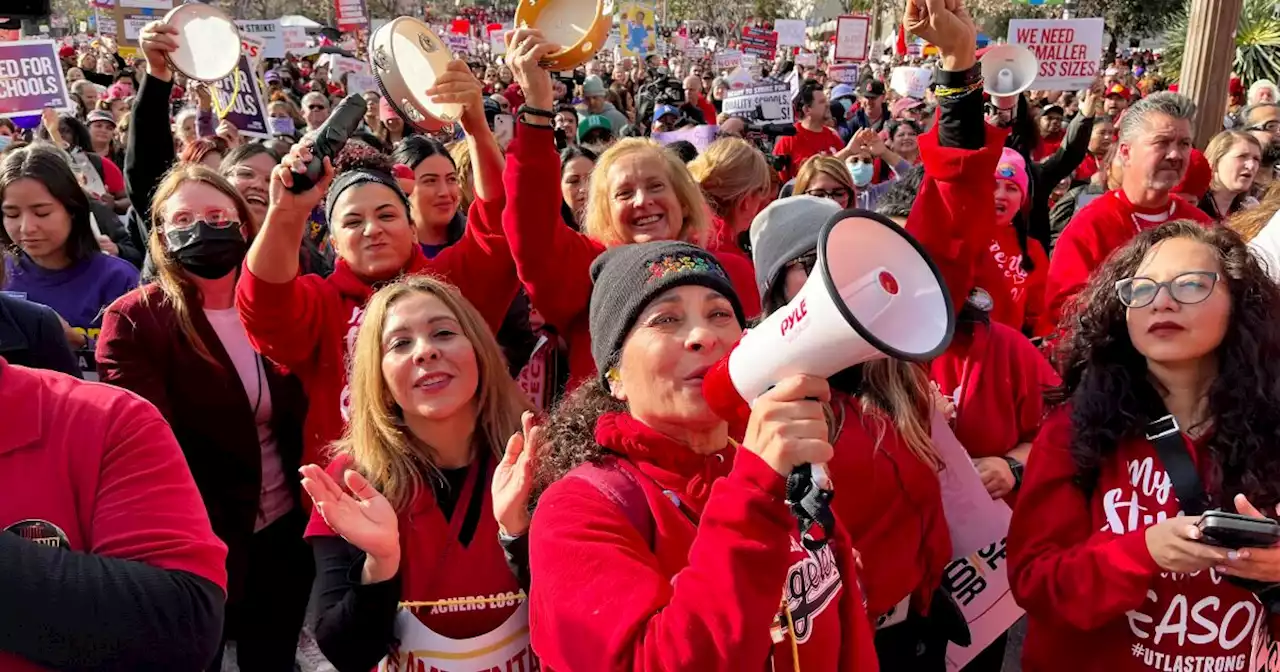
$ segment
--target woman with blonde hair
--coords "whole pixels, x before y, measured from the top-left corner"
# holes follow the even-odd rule
[[[714,142],[687,167],[699,185],[711,211],[714,236],[708,248],[715,252],[737,255],[750,262],[750,254],[744,250],[742,238],[749,228],[753,218],[773,199],[775,174],[762,153],[747,141],[737,138],[723,138]]]
[[[507,206],[503,213],[503,226],[519,276],[533,304],[545,320],[567,339],[571,389],[595,373],[587,316],[591,291],[590,265],[605,249],[626,244],[664,240],[680,240],[706,247],[712,238],[711,219],[705,198],[686,166],[673,154],[649,139],[629,138],[619,141],[601,156],[593,171],[579,233],[565,226],[561,217],[562,196],[558,187],[559,159],[555,146],[553,123],[554,93],[550,75],[537,61],[555,49],[537,30],[518,29],[510,35],[511,51],[509,57],[527,101],[506,156],[504,179]],[[758,299],[749,262],[734,254],[718,254],[750,317],[758,313]]]
[[[203,164],[179,164],[159,183],[150,205],[149,257],[155,266],[155,280],[124,295],[107,307],[95,356],[101,380],[134,391],[158,408],[173,430],[204,500],[215,534],[227,545],[228,605],[223,641],[235,640],[241,669],[290,671],[310,591],[311,565],[302,534],[307,519],[301,505],[298,475],[306,401],[298,381],[254,352],[234,305],[235,283],[252,234],[250,206],[229,182]]]
[[[841,208],[854,207],[854,197],[858,193],[849,171],[844,162],[832,156],[818,155],[806,160],[802,165],[794,183],[792,193],[796,195],[805,195],[828,199],[834,202]]]
[[[856,150],[843,161],[834,157],[823,155],[812,157],[803,164],[796,178],[792,193],[816,196],[833,200],[843,208],[855,207],[867,210],[874,210],[881,196],[886,193],[912,165],[888,147],[880,135],[869,129],[862,129],[853,136],[851,144]],[[872,185],[877,160],[884,165],[893,167],[893,176]]]
[[[536,436],[529,401],[508,375],[500,349],[480,313],[452,286],[428,276],[412,276],[378,290],[369,301],[353,349],[351,378],[352,416],[327,470],[311,464],[303,467],[303,485],[315,503],[307,534],[314,550],[317,573],[318,618],[315,635],[321,651],[341,671],[367,671],[382,663],[390,668],[447,667],[459,656],[497,646],[484,660],[521,661],[525,670],[532,665],[521,584],[508,568],[499,540],[521,537],[529,526],[528,487]],[[527,451],[521,424],[531,432]]]
[[[1205,150],[1205,157],[1213,171],[1209,190],[1199,202],[1199,208],[1220,223],[1231,215],[1257,203],[1250,195],[1254,179],[1261,168],[1262,146],[1254,136],[1244,131],[1227,130],[1219,133],[1212,138]]]

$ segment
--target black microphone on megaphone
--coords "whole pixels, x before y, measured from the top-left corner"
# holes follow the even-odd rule
[[[313,187],[320,179],[324,172],[323,159],[328,158],[333,161],[359,126],[367,111],[367,102],[362,94],[351,94],[335,107],[329,117],[316,131],[311,149],[312,159],[307,165],[305,173],[294,173],[290,192],[301,193]]]
[[[853,209],[839,212],[825,224],[818,235],[816,264],[803,287],[790,302],[743,335],[732,351],[711,368],[704,377],[703,394],[712,410],[727,420],[745,425],[753,401],[786,377],[803,374],[827,378],[847,368],[881,357],[924,362],[944,352],[954,334],[955,318],[952,303],[939,270],[916,239],[886,217],[869,211]],[[799,522],[802,541],[810,548],[820,547],[830,536],[832,521],[829,504],[835,493],[824,465],[802,465],[788,479],[788,503]]]

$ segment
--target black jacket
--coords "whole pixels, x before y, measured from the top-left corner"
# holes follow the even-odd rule
[[[80,369],[67,341],[60,320],[53,310],[45,306],[0,293],[0,355],[10,363],[26,367],[58,371],[81,379]]]

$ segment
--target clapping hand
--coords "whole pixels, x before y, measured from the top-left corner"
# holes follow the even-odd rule
[[[522,416],[522,431],[512,435],[507,444],[505,453],[494,474],[491,486],[491,493],[494,513],[502,533],[513,537],[522,535],[527,531],[530,521],[528,504],[533,482],[533,461],[543,446],[545,429],[536,424],[534,413],[526,411]]]
[[[374,583],[390,579],[397,573],[400,556],[398,516],[390,503],[363,475],[352,469],[345,470],[343,478],[347,491],[343,490],[324,470],[315,465],[306,465],[299,470],[303,477],[301,483],[327,525],[345,540],[366,553],[365,583]]]

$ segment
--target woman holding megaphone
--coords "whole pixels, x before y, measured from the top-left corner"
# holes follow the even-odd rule
[[[702,398],[703,375],[732,348],[745,323],[743,309],[724,268],[710,252],[687,243],[669,241],[617,246],[600,255],[591,268],[590,320],[593,358],[600,373],[581,386],[550,418],[537,481],[544,488],[530,527],[531,640],[545,668],[564,672],[608,670],[876,670],[876,658],[853,552],[846,535],[837,527],[829,543],[813,551],[804,546],[786,500],[786,477],[800,464],[827,462],[833,457],[823,405],[831,398],[826,381],[803,375],[786,378],[755,402],[742,445],[729,438],[729,427]]]
[[[335,176],[330,156],[323,157],[323,172],[310,188],[295,194],[291,187],[315,157],[311,139],[298,144],[272,173],[270,208],[250,248],[237,287],[237,308],[255,349],[297,375],[302,381],[310,403],[306,419],[303,463],[327,464],[324,448],[342,434],[351,401],[346,365],[367,301],[379,285],[404,274],[432,274],[452,282],[496,332],[517,290],[515,269],[499,224],[504,200],[489,172],[496,169],[496,161],[474,160],[476,193],[465,232],[460,240],[428,261],[417,242],[407,198],[393,174],[391,160],[378,154]],[[461,121],[474,157],[498,150],[485,119],[479,84],[464,61],[453,61],[428,92],[436,102],[459,103],[465,107]],[[337,258],[334,273],[326,278],[298,273],[298,255],[310,213],[322,200]],[[333,119],[344,114],[343,106],[362,99],[351,97],[335,109]]]

